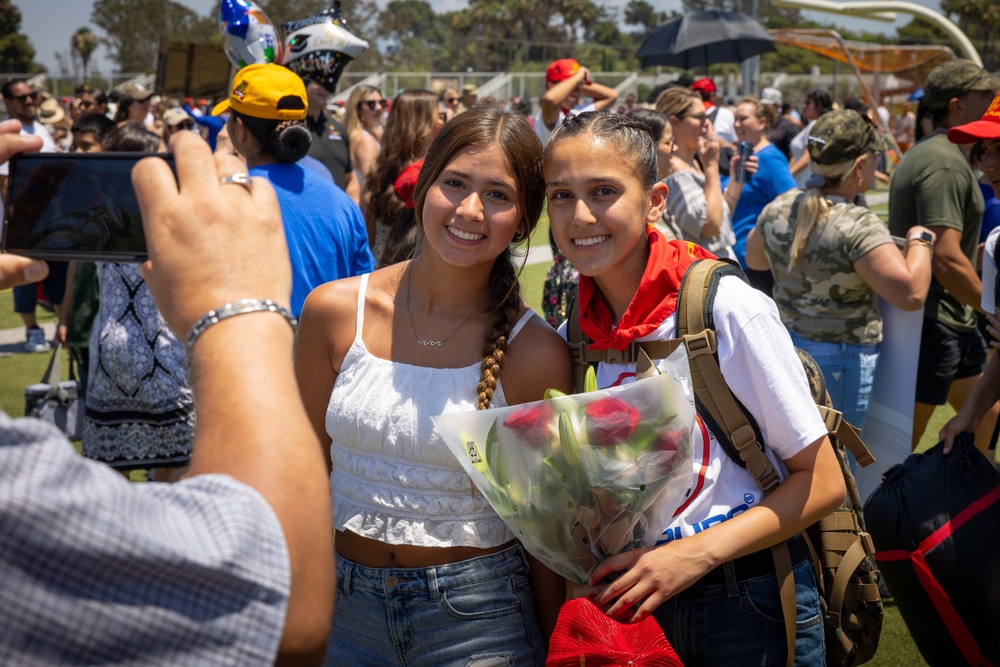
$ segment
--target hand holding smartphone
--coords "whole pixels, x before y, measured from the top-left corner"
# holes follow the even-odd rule
[[[138,202],[131,182],[131,172],[136,163],[150,153],[24,153],[11,158],[8,195],[0,247],[5,252],[49,260],[99,260],[141,262],[148,258]],[[160,155],[174,169],[171,155]]]

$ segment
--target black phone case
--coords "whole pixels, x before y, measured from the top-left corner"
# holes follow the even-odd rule
[[[165,159],[173,170],[173,157],[168,154],[106,152],[102,153],[25,153],[15,156],[10,162],[9,185],[0,247],[1,251],[46,260],[62,260],[143,262],[147,259],[142,223],[130,178],[124,179],[122,162],[133,165],[141,159],[155,155]],[[72,177],[78,190],[81,180],[89,180],[95,187],[89,191],[93,199],[102,199],[101,205],[73,207],[73,196],[66,195],[66,201],[59,198]],[[70,213],[51,219],[49,207],[67,203]]]

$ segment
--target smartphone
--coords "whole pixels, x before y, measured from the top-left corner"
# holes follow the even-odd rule
[[[4,252],[50,260],[98,260],[141,262],[148,258],[138,202],[131,181],[131,172],[136,162],[152,154],[146,153],[104,153],[23,153],[11,158],[7,202],[0,246]],[[168,154],[158,154],[173,168],[173,158]]]
[[[748,142],[739,142],[737,149],[737,153],[739,158],[736,172],[734,179],[736,183],[746,183],[747,177],[746,164],[749,158],[753,153],[753,145]]]

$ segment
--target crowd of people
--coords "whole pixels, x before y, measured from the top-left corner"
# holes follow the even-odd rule
[[[46,100],[19,79],[1,90],[12,121],[0,125],[0,161],[27,150],[173,152],[177,180],[161,159],[145,159],[133,171],[151,262],[44,262],[0,254],[0,288],[13,287],[29,353],[51,349],[33,314],[41,293],[60,318],[55,341],[70,347],[83,369],[87,397],[80,458],[50,425],[0,415],[0,563],[25,577],[0,577],[0,651],[26,663],[116,660],[167,664],[542,665],[561,603],[586,596],[619,621],[654,618],[684,664],[785,664],[788,646],[771,546],[787,542],[794,577],[796,665],[825,664],[824,628],[811,556],[798,533],[843,502],[842,475],[794,347],[809,351],[823,371],[834,407],[860,429],[867,419],[883,331],[877,296],[899,309],[924,311],[913,426],[915,447],[935,407],[948,401],[959,413],[940,432],[948,447],[961,431],[972,431],[985,454],[996,419],[1000,364],[986,352],[1000,337],[994,299],[996,231],[985,237],[985,192],[1000,195],[1000,80],[965,59],[942,64],[927,77],[919,114],[904,108],[889,137],[879,107],[810,90],[799,112],[773,87],[725,104],[711,79],[679,79],[653,91],[646,104],[595,81],[579,61],[566,57],[550,64],[536,114],[525,100],[481,101],[475,86],[404,90],[390,100],[376,87],[359,86],[335,114],[326,88],[273,63],[244,67],[221,102],[155,99],[152,91],[128,85],[112,96],[82,85],[65,105],[66,135],[53,135],[39,117]],[[693,262],[717,257],[738,263],[747,274],[722,276],[712,308],[720,369],[733,394],[755,421],[781,482],[766,496],[709,429],[696,430],[690,493],[652,545],[607,557],[584,585],[571,585],[526,552],[447,449],[432,417],[538,401],[548,389],[574,391],[566,320],[575,301],[580,327],[596,350],[674,339],[680,282]],[[526,245],[545,210],[553,253],[540,314],[523,302],[517,250]],[[888,225],[870,210],[864,198],[892,163]],[[636,362],[598,362],[598,388],[636,381]],[[134,484],[113,473],[138,469],[167,484]],[[74,571],[48,566],[70,558]]]

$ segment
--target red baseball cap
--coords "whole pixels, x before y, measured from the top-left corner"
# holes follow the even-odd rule
[[[637,667],[682,667],[682,663],[655,619],[651,616],[638,623],[622,623],[610,618],[587,598],[576,598],[565,603],[560,610],[556,626],[550,641],[546,667],[620,667],[626,665]]]
[[[951,128],[947,134],[949,141],[958,144],[967,144],[982,140],[1000,139],[1000,93],[993,100],[990,106],[981,119],[959,126]]]
[[[581,68],[580,64],[576,59],[569,58],[554,61],[547,68],[545,78],[546,82],[557,83],[565,80],[576,74]]]
[[[706,77],[697,80],[692,83],[690,89],[698,92],[715,93],[717,89],[712,80]]]

